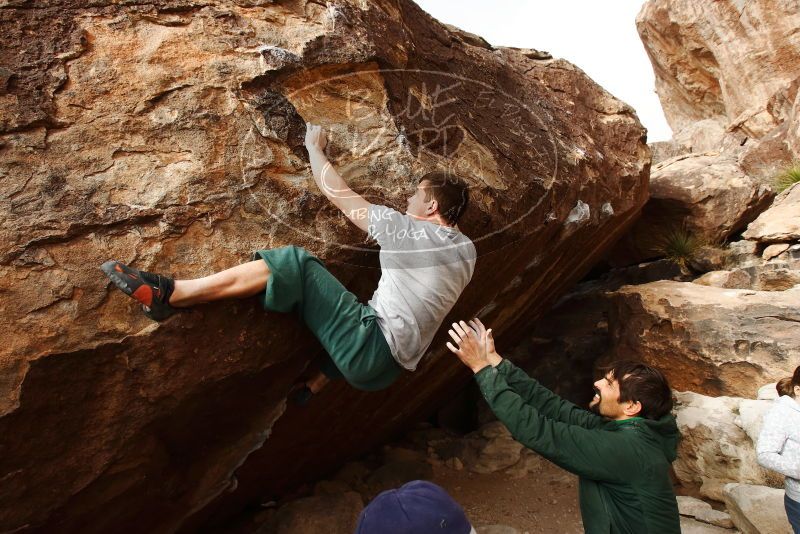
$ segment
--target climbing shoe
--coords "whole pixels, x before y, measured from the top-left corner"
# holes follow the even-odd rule
[[[169,305],[169,299],[174,289],[174,280],[168,277],[134,269],[118,261],[111,260],[104,263],[100,268],[119,289],[142,304],[145,315],[155,321],[162,321],[177,312],[178,310]]]

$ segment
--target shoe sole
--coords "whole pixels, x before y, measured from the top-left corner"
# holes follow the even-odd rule
[[[128,284],[124,277],[121,276],[113,267],[119,262],[111,260],[102,264],[100,268],[113,283],[119,289],[129,296],[133,295],[133,291]]]

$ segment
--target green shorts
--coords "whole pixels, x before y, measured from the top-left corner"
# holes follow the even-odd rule
[[[266,310],[285,313],[296,312],[324,347],[329,357],[321,365],[321,371],[331,378],[343,378],[359,390],[373,391],[386,388],[401,374],[401,368],[394,358],[382,332],[378,326],[376,313],[370,306],[360,303],[354,294],[350,292],[327,270],[319,259],[300,247],[288,246],[270,250],[258,250],[253,255],[253,259],[263,258],[271,272],[263,296],[263,305]]]

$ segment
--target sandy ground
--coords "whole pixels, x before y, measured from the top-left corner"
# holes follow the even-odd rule
[[[513,527],[523,534],[582,534],[583,530],[578,502],[578,478],[548,462],[544,462],[542,470],[521,479],[514,479],[502,473],[476,474],[463,470],[457,471],[444,466],[435,466],[433,481],[447,490],[462,506],[475,527],[498,524]]]

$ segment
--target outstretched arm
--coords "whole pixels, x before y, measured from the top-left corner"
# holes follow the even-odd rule
[[[578,425],[585,428],[596,428],[604,424],[604,419],[563,399],[530,377],[508,360],[502,358],[496,351],[491,329],[487,330],[481,321],[476,318],[465,325],[462,320],[461,329],[465,334],[467,325],[473,330],[480,342],[478,346],[485,346],[486,356],[487,361],[504,377],[508,386],[527,404],[535,408],[544,416],[551,419],[572,425]],[[463,336],[456,332],[455,325],[450,334],[454,341],[460,345],[463,350],[471,350],[475,345],[462,342]]]
[[[353,191],[329,162],[324,152],[327,141],[326,133],[320,126],[306,123],[306,129],[305,144],[308,151],[313,175],[316,183],[325,196],[338,208],[358,227],[366,232],[368,228],[368,211],[369,203],[362,197]]]
[[[453,323],[450,334],[457,345],[447,342],[447,347],[458,356],[461,361],[472,370],[484,397],[497,417],[508,429],[516,440],[567,470],[589,479],[621,482],[620,473],[624,471],[623,466],[630,461],[630,455],[625,448],[625,439],[619,433],[590,428],[575,424],[570,424],[547,417],[534,405],[525,401],[515,389],[510,387],[498,365],[493,365],[493,357],[489,356],[487,338],[478,333],[477,323],[472,327],[463,322]]]

